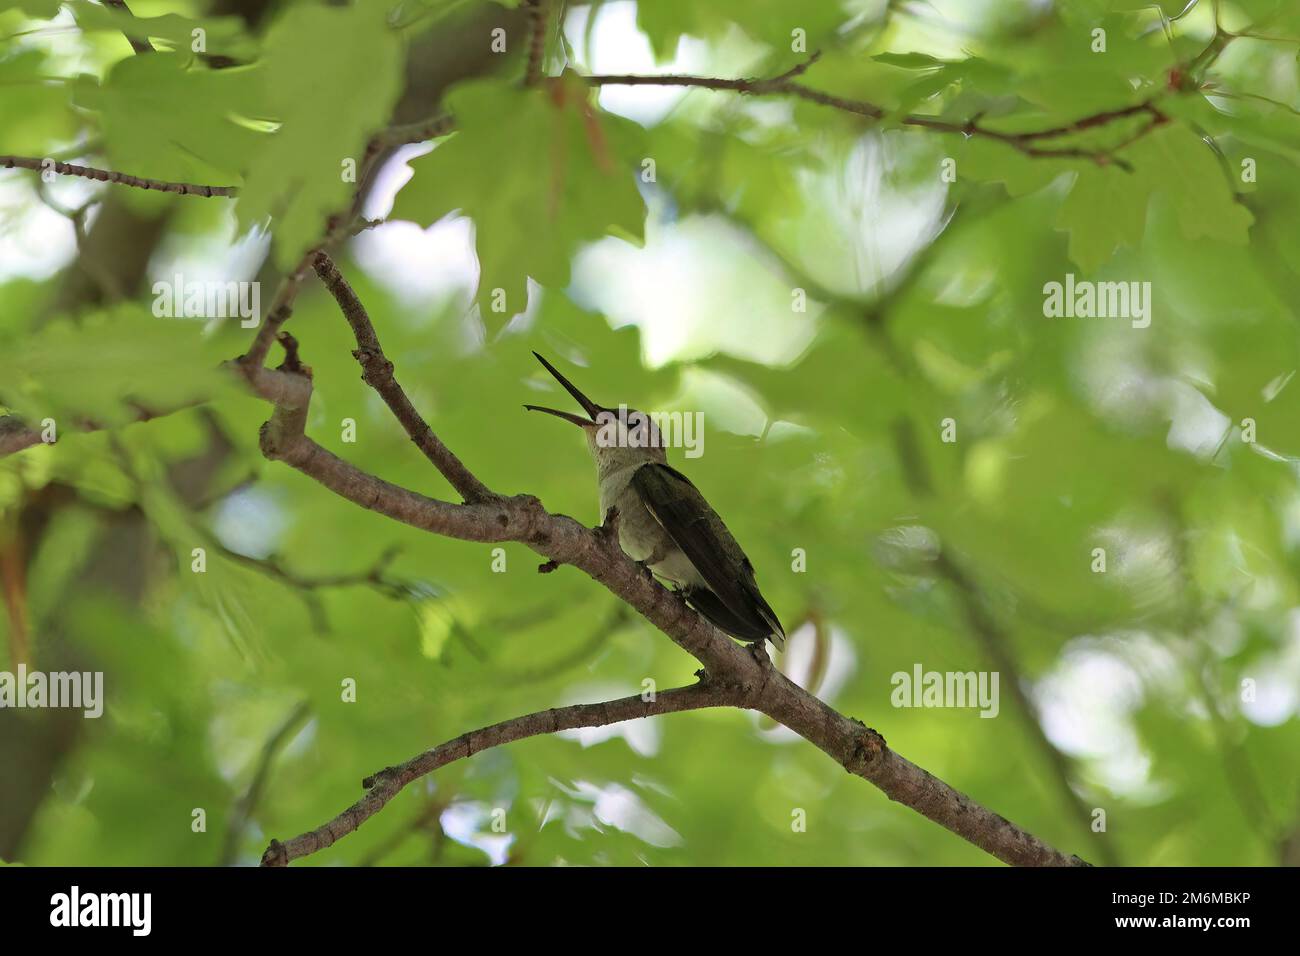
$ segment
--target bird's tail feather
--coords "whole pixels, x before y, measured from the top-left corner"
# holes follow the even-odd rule
[[[721,630],[744,641],[759,642],[769,638],[777,649],[784,649],[784,632],[771,609],[762,601],[756,609],[757,613],[753,619],[747,620],[734,613],[709,589],[701,587],[688,590],[685,595],[692,607]]]

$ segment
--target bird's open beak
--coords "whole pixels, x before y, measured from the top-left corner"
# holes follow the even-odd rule
[[[571,413],[547,407],[525,404],[526,409],[548,413],[582,427],[586,427],[596,423],[597,415],[604,409],[588,398],[548,361],[538,353],[534,352],[535,356],[552,375],[578,402],[588,414],[589,420]]]

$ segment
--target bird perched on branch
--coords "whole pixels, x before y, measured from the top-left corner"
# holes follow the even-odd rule
[[[746,642],[759,643],[769,639],[779,649],[784,647],[784,631],[777,617],[758,589],[752,564],[714,509],[684,475],[668,465],[660,432],[649,416],[621,405],[618,409],[600,406],[588,398],[540,354],[533,354],[582,407],[587,417],[543,406],[525,405],[526,409],[548,413],[582,428],[597,467],[601,515],[616,511],[619,543],[624,552],[677,589],[694,609],[723,631]]]

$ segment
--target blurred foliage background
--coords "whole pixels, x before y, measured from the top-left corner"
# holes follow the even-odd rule
[[[155,319],[154,282],[260,280],[262,304],[356,189],[339,172],[377,130],[451,111],[458,130],[431,143],[391,149],[365,191],[365,215],[388,221],[351,239],[339,255],[408,391],[443,439],[495,490],[538,494],[550,509],[598,522],[593,468],[576,432],[519,408],[525,400],[569,406],[529,353],[548,354],[600,403],[705,413],[705,454],[669,453],[725,516],[792,637],[779,666],[928,770],[1051,843],[1097,863],[1274,865],[1300,862],[1300,363],[1295,306],[1300,289],[1300,10],[1286,0],[1140,2],[983,0],[547,3],[546,74],[565,78],[525,89],[528,12],[473,0],[357,0],[347,5],[251,0],[131,0],[132,13],[82,0],[0,0],[0,153],[80,162],[142,176],[241,187],[238,200],[177,197],[21,170],[0,174],[0,401],[8,415],[60,423],[60,440],[0,460],[1,668],[103,670],[107,701],[99,721],[58,711],[0,710],[0,859],[31,864],[251,864],[266,845],[322,823],[358,797],[360,777],[472,728],[529,711],[689,682],[696,662],[572,568],[541,576],[533,552],[455,542],[423,534],[357,508],[257,452],[265,408],[217,369],[252,341],[237,319]],[[973,864],[992,859],[862,783],[798,738],[749,714],[709,711],[525,741],[454,764],[421,782],[312,864]],[[316,376],[309,434],[363,469],[435,497],[451,495],[357,373],[346,323],[312,276],[289,324]],[[804,85],[881,107],[876,119],[793,97],[609,84],[588,94],[574,74],[663,72],[758,78],[782,75],[820,51]],[[1000,672],[1001,711],[893,708],[891,675],[924,670]],[[1077,280],[1151,282],[1152,320],[1044,317],[1044,284]],[[1035,155],[1002,138],[915,127],[908,114],[1014,134],[1053,129],[1150,101],[1169,119],[1149,129],[1143,112],[1031,142],[1088,156]],[[134,55],[123,31],[155,47]],[[139,423],[141,408],[179,411]]]

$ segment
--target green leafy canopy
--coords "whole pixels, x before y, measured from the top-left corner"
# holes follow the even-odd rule
[[[463,84],[450,95],[448,105],[456,119],[458,132],[440,143],[428,156],[412,161],[413,180],[400,192],[392,215],[427,226],[456,211],[473,219],[480,270],[478,297],[483,315],[505,318],[522,311],[527,301],[527,278],[558,289],[569,284],[571,258],[580,247],[613,231],[637,240],[643,237],[645,206],[637,187],[635,172],[646,150],[639,127],[627,120],[594,109],[583,86],[560,81],[549,88],[522,93],[503,81],[487,80]]]

